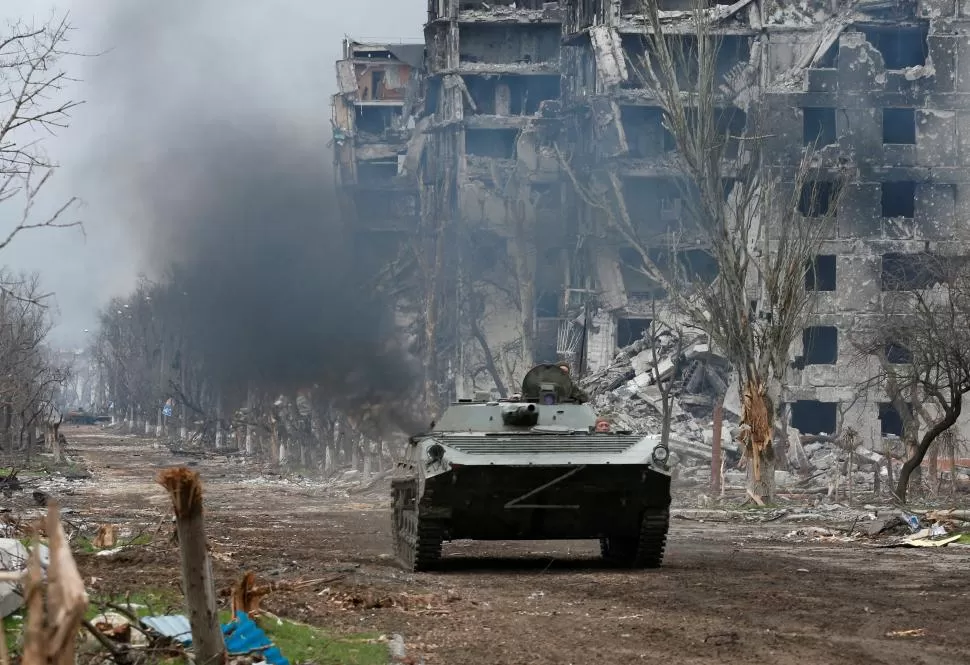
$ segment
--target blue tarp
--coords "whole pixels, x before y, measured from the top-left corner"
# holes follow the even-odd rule
[[[262,629],[245,613],[237,610],[235,620],[228,624],[222,625],[226,646],[230,655],[241,655],[256,651],[260,651],[269,665],[289,665],[289,661],[283,656],[278,647],[273,644]]]
[[[235,620],[222,626],[225,642],[229,655],[242,655],[257,651],[261,652],[268,665],[290,665],[288,659],[284,657],[278,647],[273,644],[263,630],[244,612],[237,611]],[[142,619],[142,623],[162,635],[176,639],[186,646],[191,645],[191,631],[188,618],[183,615],[171,615],[169,616],[146,617]]]

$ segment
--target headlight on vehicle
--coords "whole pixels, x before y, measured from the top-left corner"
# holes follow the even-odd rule
[[[652,454],[653,461],[659,464],[665,464],[669,457],[669,450],[664,446],[658,445],[653,449]]]
[[[428,448],[427,452],[429,459],[431,463],[437,463],[441,461],[444,457],[445,451],[444,447],[439,444],[435,443]]]

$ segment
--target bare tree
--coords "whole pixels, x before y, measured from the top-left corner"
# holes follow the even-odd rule
[[[624,66],[662,109],[664,127],[677,148],[670,162],[684,211],[680,227],[669,232],[665,264],[657,259],[657,239],[646,234],[625,200],[622,180],[608,162],[590,167],[570,163],[570,156],[563,155],[564,165],[579,194],[605,224],[641,256],[643,269],[661,286],[692,327],[704,331],[737,371],[742,399],[741,436],[748,472],[748,493],[759,504],[774,497],[775,440],[791,350],[813,313],[814,296],[805,290],[805,273],[830,229],[848,175],[843,167],[824,168],[810,146],[794,168],[767,162],[758,58],[729,76],[723,74],[719,57],[721,41],[714,25],[715,13],[703,3],[695,3],[687,33],[668,34],[655,1],[642,4],[651,33],[644,38],[644,56]],[[705,251],[716,266],[716,279],[695,270],[678,250],[688,240]],[[763,46],[756,40],[753,53]]]
[[[67,126],[71,111],[81,102],[64,98],[66,85],[72,80],[61,66],[62,59],[71,53],[65,49],[71,28],[66,15],[37,25],[20,21],[9,24],[5,30],[0,30],[0,204],[15,200],[21,201],[21,213],[11,216],[12,222],[7,229],[0,231],[0,250],[6,247],[21,233],[30,229],[79,226],[79,222],[64,219],[78,201],[72,197],[48,216],[35,217],[34,208],[40,194],[53,175],[56,165],[44,151],[42,137]]]
[[[903,439],[906,445],[906,458],[898,477],[895,492],[899,501],[906,502],[911,479],[919,469],[932,445],[955,425],[962,412],[964,396],[970,392],[970,265],[965,258],[946,257],[924,253],[910,256],[913,261],[903,265],[883,265],[883,287],[887,292],[882,312],[857,346],[863,353],[878,359],[879,371],[865,385],[871,389],[884,388],[903,423]]]
[[[47,310],[39,301],[39,279],[35,276],[14,277],[6,271],[0,271],[0,283],[8,285],[0,291],[0,435],[0,443],[8,454],[15,450],[26,451],[29,460],[35,440],[35,430],[53,414],[55,395],[68,377],[66,368],[59,366],[46,344],[46,338],[51,326]]]
[[[56,167],[43,149],[43,136],[67,125],[69,113],[78,103],[64,98],[65,86],[70,80],[59,64],[65,55],[70,26],[65,16],[35,25],[19,21],[0,29],[0,250],[7,248],[20,233],[34,229],[78,226],[80,222],[64,219],[77,200],[73,197],[46,216],[35,215],[35,208]],[[0,273],[0,430],[4,447],[11,453],[15,421],[18,427],[17,448],[26,450],[28,459],[33,449],[36,427],[52,417],[55,396],[67,377],[65,369],[57,365],[45,343],[51,324],[37,276],[15,276],[3,269]],[[20,209],[11,213],[12,204]]]
[[[668,448],[671,431],[673,416],[675,380],[682,370],[682,362],[685,343],[685,331],[677,322],[665,323],[660,320],[656,299],[651,302],[652,316],[649,331],[651,338],[651,354],[652,362],[650,370],[652,381],[660,393],[662,422],[661,433],[661,443]],[[671,342],[667,365],[662,364],[659,347],[665,338],[669,338]]]
[[[340,401],[345,395],[330,395],[313,385],[281,387],[254,380],[240,386],[212,372],[213,360],[200,350],[182,295],[185,287],[175,269],[158,282],[143,278],[129,296],[113,300],[101,313],[101,327],[91,349],[103,368],[109,398],[137,430],[159,432],[164,438],[202,448],[235,447],[273,463],[328,473],[340,467],[352,467],[364,471],[384,468],[387,449],[379,443],[382,434],[367,426],[382,419],[360,405]],[[159,406],[171,398],[174,405],[171,417],[160,414]]]

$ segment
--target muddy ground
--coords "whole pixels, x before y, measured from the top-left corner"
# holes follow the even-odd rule
[[[664,568],[653,571],[616,571],[601,566],[596,542],[446,544],[446,569],[432,574],[405,574],[390,560],[389,510],[382,493],[346,494],[312,483],[251,480],[255,469],[226,461],[181,458],[138,438],[104,434],[93,428],[69,428],[65,433],[95,479],[66,486],[57,497],[74,523],[94,524],[111,522],[156,536],[153,543],[110,557],[79,554],[79,564],[94,594],[119,594],[147,589],[177,589],[178,557],[167,539],[172,529],[168,499],[152,479],[160,468],[190,462],[203,476],[209,528],[220,586],[227,586],[247,569],[266,579],[344,578],[302,590],[269,594],[262,604],[272,612],[342,632],[401,633],[411,655],[429,664],[471,664],[776,663],[780,664],[889,663],[947,664],[969,663],[970,549],[879,549],[868,543],[788,543],[783,536],[792,524],[713,523],[674,519]]]

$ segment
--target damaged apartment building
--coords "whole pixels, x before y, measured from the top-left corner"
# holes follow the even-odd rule
[[[356,201],[358,229],[399,243],[409,234],[438,251],[423,271],[439,294],[439,334],[448,331],[454,341],[444,354],[450,397],[464,397],[502,382],[512,390],[528,364],[566,357],[581,371],[596,371],[649,328],[656,287],[637,269],[638,253],[598,218],[600,211],[579,193],[561,164],[579,159],[608,164],[619,177],[626,206],[646,239],[654,236],[660,253],[668,230],[684,215],[670,160],[674,146],[657,103],[632,74],[629,64],[641,58],[649,28],[640,0],[497,1],[429,0],[423,59],[398,57],[388,45],[349,50],[338,67],[340,90],[335,102],[338,180],[348,200]],[[886,279],[887,271],[911,275],[925,253],[963,253],[970,213],[967,169],[970,158],[970,43],[962,36],[970,22],[966,8],[952,0],[886,0],[828,1],[741,0],[708,4],[720,42],[717,68],[734,105],[759,104],[768,124],[768,149],[774,160],[796,166],[806,145],[817,145],[822,159],[851,161],[859,175],[839,201],[836,223],[815,261],[805,287],[817,293],[817,314],[794,353],[789,385],[792,425],[806,433],[832,432],[849,425],[871,443],[900,432],[901,420],[880,391],[859,389],[877,367],[858,360],[852,336],[860,320],[877,315],[889,289],[914,287]],[[412,86],[396,78],[395,107],[375,139],[361,124],[365,88],[376,95],[365,52],[383,53],[369,66],[407,68]],[[691,39],[690,0],[658,0],[664,31],[672,39]],[[702,247],[683,250],[696,269],[716,271]],[[758,86],[758,99],[745,98],[744,84]]]

